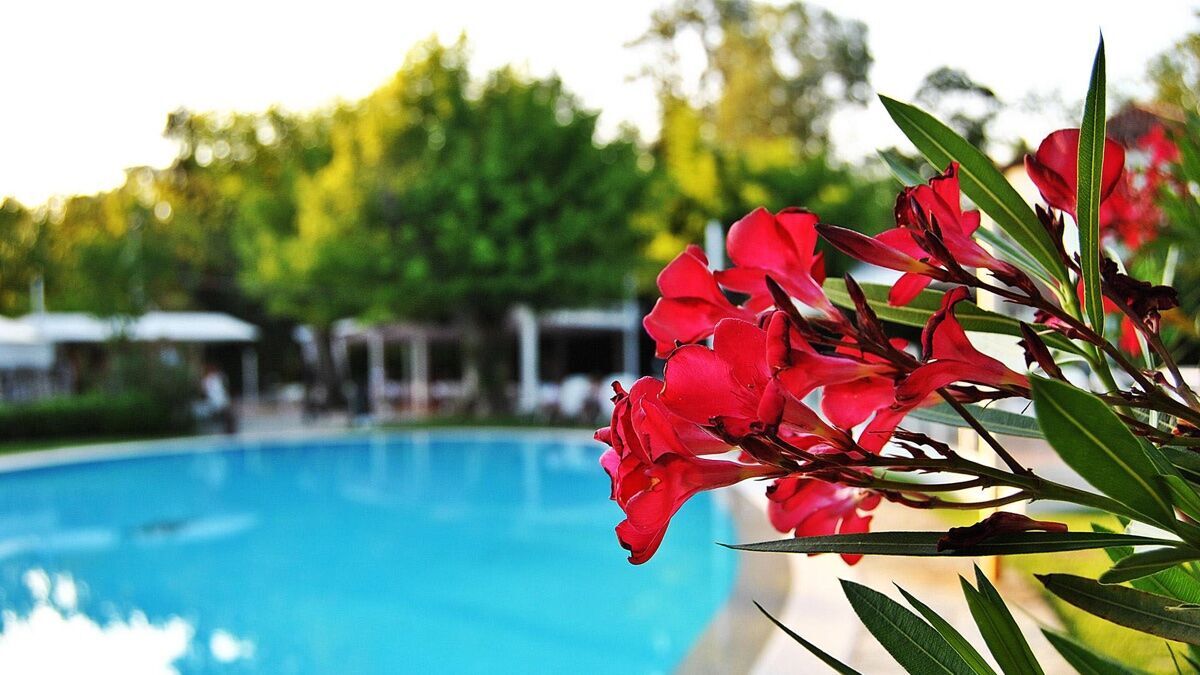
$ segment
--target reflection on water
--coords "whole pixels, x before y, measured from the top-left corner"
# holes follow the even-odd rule
[[[0,660],[0,673],[27,672],[43,658],[82,658],[93,664],[125,659],[104,672],[263,673],[530,672],[647,673],[672,671],[724,601],[732,584],[735,557],[712,542],[731,540],[729,516],[705,495],[689,503],[674,521],[664,547],[647,566],[629,566],[612,533],[621,513],[608,499],[608,481],[596,464],[601,448],[588,438],[524,434],[413,434],[251,444],[206,452],[139,458],[0,474],[0,649],[10,661]],[[42,672],[98,672],[65,664]]]
[[[79,589],[74,579],[66,574],[50,575],[40,568],[25,571],[22,581],[32,606],[25,612],[6,610],[0,613],[0,673],[120,673],[126,675],[173,675],[179,672],[174,664],[188,653],[202,647],[194,644],[195,628],[189,621],[175,615],[161,622],[151,622],[144,613],[135,610],[126,616],[111,617],[102,623],[79,610]],[[212,633],[207,648],[216,661],[228,663],[253,657],[254,644],[218,629]]]

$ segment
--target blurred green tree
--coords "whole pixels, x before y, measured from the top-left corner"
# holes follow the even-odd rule
[[[1155,99],[1160,102],[1170,104],[1184,110],[1196,111],[1200,109],[1200,32],[1194,31],[1186,35],[1170,48],[1165,50],[1151,62],[1148,73],[1156,91]],[[1200,19],[1200,11],[1196,16]]]
[[[11,315],[24,313],[29,310],[30,284],[42,275],[41,251],[44,240],[42,236],[43,229],[36,215],[15,199],[5,199],[0,205],[0,313]]]
[[[515,302],[538,307],[575,306],[621,298],[627,273],[636,263],[640,242],[630,223],[645,181],[631,140],[595,141],[596,115],[581,108],[556,79],[531,80],[505,68],[476,83],[468,76],[465,40],[446,46],[430,40],[414,49],[394,79],[359,103],[340,107],[330,118],[330,161],[314,172],[297,179],[294,228],[260,237],[254,264],[245,270],[247,288],[261,295],[273,311],[298,317],[323,330],[339,317],[358,316],[371,320],[405,318],[455,320],[464,328],[470,378],[486,387],[498,385],[511,359],[503,342],[488,347],[488,359],[482,359],[484,330],[492,332]]]
[[[648,150],[654,168],[647,209],[638,214],[637,226],[650,237],[646,256],[658,267],[689,243],[700,241],[706,223],[714,219],[726,225],[761,204],[773,209],[799,204],[819,213],[823,218],[873,231],[883,229],[890,204],[883,171],[850,171],[831,158],[829,135],[830,120],[848,105],[864,104],[869,93],[867,76],[872,60],[866,44],[866,27],[860,22],[843,20],[828,12],[795,2],[780,6],[743,0],[680,0],[653,15],[650,29],[632,45],[655,50],[643,73],[655,83],[661,108],[661,134]],[[687,82],[680,54],[698,44],[706,57],[698,82]],[[831,253],[832,270],[840,271],[843,257]],[[643,288],[650,284],[655,268],[642,275]]]

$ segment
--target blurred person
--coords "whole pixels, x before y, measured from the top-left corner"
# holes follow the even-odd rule
[[[209,413],[212,419],[220,421],[224,433],[229,434],[235,433],[237,429],[237,422],[224,374],[214,364],[206,364],[201,383]]]
[[[558,411],[561,419],[566,421],[579,422],[592,419],[588,416],[589,408],[595,406],[595,396],[597,385],[595,378],[580,374],[572,374],[563,379],[559,389]]]

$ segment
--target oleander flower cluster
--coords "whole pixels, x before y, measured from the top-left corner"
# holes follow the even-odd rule
[[[867,532],[875,509],[884,499],[919,508],[936,503],[938,498],[905,487],[876,470],[917,471],[918,460],[954,455],[944,444],[900,426],[909,413],[925,406],[978,404],[1013,397],[1030,398],[1030,377],[978,349],[969,338],[959,315],[981,291],[1026,309],[1036,319],[1021,326],[1027,365],[1061,375],[1045,339],[1051,334],[1097,344],[1103,341],[1040,280],[996,254],[980,241],[981,213],[963,206],[959,164],[951,163],[926,183],[905,187],[896,198],[893,227],[874,237],[821,221],[819,215],[800,208],[754,210],[728,228],[726,247],[731,267],[713,271],[701,248],[691,245],[661,271],[657,283],[661,296],[643,323],[665,365],[663,379],[641,378],[627,390],[616,384],[611,424],[595,434],[610,447],[600,460],[612,481],[612,496],[626,516],[615,530],[632,563],[642,564],[656,554],[674,514],[695,494],[749,480],[761,484],[769,501],[768,517],[775,529],[800,537]],[[1066,268],[1079,273],[1079,260],[1063,245],[1064,215],[1076,216],[1078,128],[1053,132],[1027,160],[1027,170],[1046,203],[1036,212]],[[1137,332],[1157,332],[1158,313],[1175,305],[1173,290],[1134,281],[1112,264],[1104,272],[1106,307],[1123,319],[1126,351],[1137,353]],[[1134,209],[1121,146],[1109,141],[1103,160],[1101,206],[1113,231],[1125,238],[1142,229],[1124,223],[1156,217]],[[884,298],[871,296],[851,278],[826,280],[820,240],[858,260],[901,273]],[[915,345],[892,335],[873,307],[910,305],[923,295],[937,299]],[[1034,521],[1005,517],[1002,528],[1029,529]],[[851,565],[861,556],[845,553]]]

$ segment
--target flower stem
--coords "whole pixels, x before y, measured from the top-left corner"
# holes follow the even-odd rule
[[[1032,471],[1022,466],[976,418],[970,413],[968,409],[959,402],[948,392],[944,388],[937,391],[945,401],[979,434],[1014,473],[1026,475],[1032,475]]]

